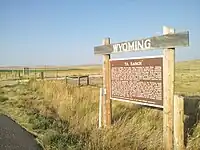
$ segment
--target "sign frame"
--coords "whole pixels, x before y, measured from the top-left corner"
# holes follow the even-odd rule
[[[175,51],[176,47],[190,47],[189,38],[189,31],[187,31],[176,33],[174,28],[163,26],[163,35],[159,36],[155,36],[150,38],[145,38],[137,40],[131,40],[122,42],[112,43],[111,44],[110,37],[104,38],[102,41],[102,45],[94,47],[94,54],[96,55],[101,54],[103,57],[103,63],[102,67],[103,75],[103,95],[100,96],[100,100],[102,100],[101,107],[102,111],[99,119],[103,119],[103,127],[111,126],[112,122],[112,100],[116,100],[125,102],[136,103],[136,101],[132,101],[118,98],[111,98],[111,70],[110,59],[115,60],[119,59],[111,59],[111,55],[113,54],[127,52],[134,52],[152,50],[161,50],[161,48],[163,52],[162,59],[163,67],[162,71],[163,95],[163,102],[162,106],[163,114],[163,145],[165,150],[176,148],[182,150],[184,146],[184,126],[183,121],[184,111],[183,107],[184,101],[183,103],[183,98],[178,98],[174,96],[175,90],[175,56]],[[150,47],[147,42],[145,46],[145,40],[150,40]],[[174,111],[178,112],[182,111],[182,113],[177,115]],[[143,105],[144,103],[137,102],[137,104]],[[126,58],[126,60],[132,59],[134,58]],[[149,106],[155,107],[154,105],[150,104]],[[174,105],[178,107],[179,108],[174,108]],[[179,121],[173,120],[178,118]],[[138,97],[133,99],[139,99]],[[125,58],[121,58],[120,59],[124,59]]]
[[[110,99],[113,100],[124,102],[132,103],[141,105],[145,106],[149,106],[153,107],[162,108],[163,110],[164,106],[163,105],[159,105],[142,102],[136,101],[134,100],[136,99],[130,100],[119,98],[114,98],[111,96],[111,92],[110,93]],[[135,60],[139,59],[158,58],[162,58],[162,60],[163,61],[163,58],[164,60],[164,55],[155,55],[151,56],[146,56],[142,57],[142,56],[137,57],[119,58],[113,58],[109,60],[109,64],[111,61],[126,60],[130,60],[134,59]],[[163,68],[164,66],[162,62],[162,78],[163,79],[163,72],[164,68]],[[163,93],[164,89],[163,82],[164,81],[162,80],[162,92]],[[163,102],[164,100],[164,95],[162,94],[162,99]],[[112,88],[111,86],[110,86],[110,92]],[[111,85],[111,80],[108,82],[110,82],[110,85]],[[111,79],[111,77],[109,78]],[[111,70],[110,71],[111,73]],[[138,99],[139,101],[139,98]]]

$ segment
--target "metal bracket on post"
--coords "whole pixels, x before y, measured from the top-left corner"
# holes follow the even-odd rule
[[[106,95],[106,88],[104,88],[103,91],[103,95]]]

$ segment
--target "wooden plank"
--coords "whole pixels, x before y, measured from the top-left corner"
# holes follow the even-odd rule
[[[110,58],[110,54],[106,54],[104,55],[103,56],[103,62],[104,60],[103,67],[103,88],[105,89],[106,93],[104,93],[105,95],[105,102],[104,111],[106,110],[104,118],[106,127],[111,125],[111,115],[112,117],[111,111],[111,107],[110,92],[110,67],[109,62]],[[105,38],[103,41],[103,45],[109,45],[110,43],[110,38]]]
[[[72,79],[78,79],[79,76],[67,76],[67,78]]]
[[[164,92],[163,111],[163,135],[164,149],[167,150],[171,150],[173,147],[173,115],[174,91],[174,80],[175,72],[174,68],[175,64],[175,48],[172,48],[168,49],[164,49],[164,53],[163,66],[164,69],[163,74]],[[175,32],[175,30],[164,26],[163,29],[163,34],[174,34]]]
[[[80,76],[80,78],[88,78],[90,76],[86,75],[84,76]]]
[[[136,51],[140,51],[157,49],[161,49],[175,47],[184,47],[189,46],[189,32],[187,31],[183,32],[171,34],[168,34],[159,36],[146,38],[138,40],[129,41],[117,43],[106,45],[98,46],[94,47],[94,54],[107,54],[125,52]]]
[[[67,78],[75,79],[75,78],[79,79],[77,78],[86,78],[90,76],[86,75],[84,76],[67,76]]]
[[[181,96],[175,95],[174,98],[174,149],[177,150],[183,150],[185,149],[184,140],[184,98]]]

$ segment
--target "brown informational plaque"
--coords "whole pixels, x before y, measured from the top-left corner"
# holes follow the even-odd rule
[[[111,99],[116,100],[125,101],[139,104],[157,107],[163,108],[163,56],[152,56],[150,57],[137,58],[119,59],[111,59],[110,61],[111,73]]]

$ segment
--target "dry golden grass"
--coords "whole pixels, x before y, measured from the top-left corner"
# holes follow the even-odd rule
[[[67,86],[63,83],[58,81],[56,82],[46,81],[42,84],[38,82],[32,82],[30,86],[31,86],[33,90],[38,90],[44,97],[43,105],[39,109],[43,114],[47,113],[46,107],[54,112],[63,120],[69,121],[69,130],[74,134],[82,135],[85,140],[85,144],[84,149],[129,149],[154,148],[161,149],[162,145],[162,112],[159,110],[153,110],[149,108],[144,108],[131,104],[113,103],[113,119],[114,123],[112,129],[98,130],[98,110],[99,90],[98,88],[84,87],[79,88],[71,86]],[[45,115],[51,115],[52,112],[47,112],[49,113]],[[36,108],[38,109],[38,105]]]

